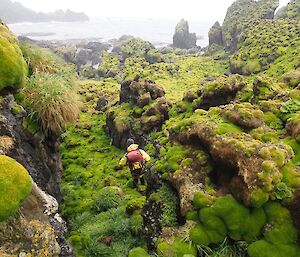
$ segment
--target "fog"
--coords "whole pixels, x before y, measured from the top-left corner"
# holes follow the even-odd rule
[[[37,11],[50,12],[59,9],[66,9],[68,8],[74,11],[80,11],[84,12],[90,16],[113,17],[143,18],[164,19],[178,19],[185,18],[191,20],[218,20],[222,22],[225,16],[227,8],[235,1],[233,0],[188,0],[184,1],[180,0],[153,0],[149,1],[141,0],[112,0],[106,1],[100,0],[87,0],[83,1],[65,0],[53,0],[49,1],[33,0],[19,0],[14,2],[20,2],[25,6]],[[286,4],[289,0],[280,0],[280,5],[282,6]]]

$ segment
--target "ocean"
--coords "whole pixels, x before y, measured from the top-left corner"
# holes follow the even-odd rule
[[[117,18],[91,18],[91,20],[87,22],[54,22],[32,23],[27,23],[7,24],[13,32],[19,36],[24,35],[36,40],[60,40],[83,39],[87,39],[96,40],[102,42],[108,42],[109,40],[118,38],[124,35],[131,35],[149,41],[158,47],[167,45],[172,43],[172,39],[178,20],[133,19]],[[197,45],[203,47],[208,45],[208,31],[215,21],[195,21],[189,20],[190,32],[195,32],[198,38]]]

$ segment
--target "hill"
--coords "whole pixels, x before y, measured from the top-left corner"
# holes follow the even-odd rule
[[[0,0],[0,16],[4,22],[8,23],[29,22],[38,22],[57,21],[68,22],[81,21],[85,21],[89,20],[87,14],[74,12],[70,10],[65,10],[67,11],[60,10],[50,13],[36,12],[28,8],[24,7],[21,3],[15,2],[8,0]]]

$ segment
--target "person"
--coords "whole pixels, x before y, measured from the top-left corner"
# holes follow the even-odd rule
[[[144,167],[145,162],[146,162],[150,161],[150,157],[144,150],[140,149],[139,150],[139,145],[135,144],[134,140],[130,138],[130,139],[127,140],[127,152],[122,158],[119,163],[120,166],[124,166],[128,164],[133,180],[133,187],[135,188],[139,187],[138,186],[139,179],[142,185],[145,185],[144,175],[145,171],[145,165]]]

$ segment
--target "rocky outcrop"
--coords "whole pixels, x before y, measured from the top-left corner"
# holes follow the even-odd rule
[[[183,19],[176,25],[175,33],[173,37],[173,46],[177,48],[186,49],[197,47],[196,42],[197,42],[197,38],[195,33],[190,33],[189,31],[189,27],[188,22]]]
[[[193,103],[193,109],[208,109],[211,107],[223,105],[228,103],[234,99],[239,91],[246,85],[242,77],[238,75],[228,76],[230,77],[225,76],[219,77],[215,79],[210,79],[203,81],[197,93],[197,97],[189,91],[184,97],[185,100]]]
[[[268,201],[269,197],[276,189],[277,184],[281,181],[283,175],[281,170],[291,159],[294,155],[293,150],[288,145],[282,144],[263,143],[242,132],[238,133],[234,131],[235,127],[227,128],[230,133],[225,134],[227,124],[219,120],[214,120],[213,116],[204,113],[197,118],[194,124],[186,131],[173,135],[172,138],[179,140],[180,143],[195,146],[205,147],[214,161],[214,170],[210,175],[216,185],[231,193],[235,198],[240,200],[247,206],[253,206],[258,207]]]
[[[35,183],[31,194],[21,209],[20,214],[1,225],[0,233],[6,234],[1,242],[0,251],[10,252],[15,250],[9,248],[9,244],[20,234],[21,241],[17,249],[18,251],[32,249],[38,249],[43,256],[73,256],[71,248],[66,241],[65,237],[66,231],[66,225],[62,219],[58,216],[58,202],[62,202],[62,195],[60,189],[60,184],[62,168],[59,151],[60,141],[57,137],[50,135],[46,136],[40,132],[33,133],[27,119],[25,119],[26,111],[16,103],[12,95],[5,95],[0,102],[0,153],[13,158],[23,165],[32,177]],[[6,232],[14,231],[10,234]]]
[[[6,140],[10,142],[11,147],[5,147],[2,149],[2,153],[13,158],[23,165],[27,169],[31,176],[38,186],[56,198],[60,203],[62,199],[62,195],[59,186],[61,177],[62,167],[59,154],[59,147],[60,143],[59,138],[51,135],[46,136],[40,132],[33,134],[28,130],[24,129],[24,125],[29,126],[28,121],[23,119],[26,115],[25,110],[15,102],[13,95],[8,95],[4,97],[0,107],[0,137],[6,137]]]
[[[129,137],[134,138],[142,146],[146,144],[147,140],[147,136],[150,132],[161,129],[161,128],[165,121],[169,118],[168,113],[169,105],[168,101],[164,98],[165,92],[160,86],[151,81],[142,81],[137,78],[134,80],[129,80],[122,83],[120,94],[120,100],[118,104],[110,109],[107,115],[106,124],[106,131],[110,134],[113,144],[126,150],[126,142]]]
[[[209,33],[209,44],[210,46],[214,44],[218,45],[223,46],[223,42],[222,27],[221,27],[219,22],[217,22],[210,28]]]
[[[6,256],[26,256],[29,254],[36,256],[54,257],[63,256],[73,256],[71,248],[65,241],[64,237],[67,230],[65,223],[58,213],[59,206],[55,198],[54,198],[43,191],[35,184],[33,184],[32,192],[21,207],[18,213],[4,222],[0,222],[0,254]]]

